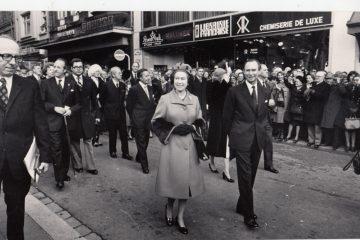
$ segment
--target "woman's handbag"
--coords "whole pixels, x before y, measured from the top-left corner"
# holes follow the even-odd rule
[[[352,117],[348,118],[345,118],[345,129],[349,130],[353,130],[360,129],[360,118]]]
[[[355,174],[359,175],[360,173],[360,155],[358,150],[356,153],[350,161],[351,162],[347,163],[343,169],[343,171],[345,171],[349,169],[352,163],[352,166],[353,164]]]
[[[201,129],[199,127],[198,130],[192,133],[192,135],[196,148],[196,150],[198,154],[199,159],[205,161],[209,159],[209,156],[206,150],[205,144],[201,133]]]
[[[290,113],[295,114],[302,115],[304,114],[304,110],[302,105],[297,103],[293,103],[290,107]]]

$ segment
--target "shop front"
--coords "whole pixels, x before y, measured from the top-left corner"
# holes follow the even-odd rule
[[[240,13],[202,20],[176,26],[140,32],[140,45],[144,53],[144,67],[153,67],[157,65],[170,67],[180,62],[185,62],[194,67],[200,66],[212,69],[216,65],[223,67],[227,61],[232,68],[242,68],[246,59],[255,58],[266,64],[271,68],[275,66],[308,69],[324,69],[328,66],[329,56],[329,32],[332,26],[332,12],[251,12],[247,13]]]
[[[276,66],[284,69],[285,67],[307,69],[324,69],[328,66],[329,48],[329,30],[332,26],[331,17],[331,12],[253,12],[249,13],[239,14],[232,16],[232,34],[234,38],[234,58],[236,68],[242,68],[246,60],[250,58],[254,58],[267,65],[269,69]]]
[[[130,16],[127,15],[114,13],[109,15],[96,16],[76,23],[66,25],[66,24],[55,27],[50,32],[50,42],[42,47],[48,49],[48,55],[49,61],[53,61],[59,58],[64,58],[69,61],[73,58],[82,58],[84,62],[91,64],[97,64],[110,67],[116,65],[127,70],[128,66],[127,58],[123,61],[119,62],[114,58],[114,52],[119,49],[123,50],[127,54],[131,54],[131,47],[130,40],[132,33],[129,24],[124,25],[124,21]]]

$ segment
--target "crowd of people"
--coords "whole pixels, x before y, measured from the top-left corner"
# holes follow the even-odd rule
[[[179,64],[164,72],[141,68],[135,61],[127,77],[123,70],[116,66],[110,67],[84,63],[81,58],[75,58],[68,62],[61,57],[44,65],[34,64],[30,70],[20,66],[19,47],[15,41],[0,36],[0,81],[0,113],[9,117],[0,124],[2,132],[9,132],[9,140],[0,141],[1,146],[9,152],[15,151],[9,144],[25,146],[24,150],[13,156],[18,162],[9,161],[10,153],[0,156],[0,181],[4,182],[6,204],[14,210],[8,212],[8,237],[23,235],[24,198],[30,188],[30,177],[23,172],[22,157],[34,134],[41,154],[39,171],[46,171],[49,163],[53,163],[56,188],[60,191],[71,179],[68,173],[71,166],[76,172],[85,172],[98,175],[93,147],[101,147],[100,136],[102,132],[108,131],[110,157],[117,158],[117,135],[120,134],[122,159],[133,160],[129,152],[128,141],[134,139],[137,147],[136,162],[140,163],[142,172],[148,175],[150,171],[147,150],[153,132],[162,144],[156,182],[156,194],[167,198],[165,209],[165,222],[169,227],[177,223],[180,233],[187,234],[184,218],[187,200],[202,193],[205,188],[198,154],[193,135],[202,133],[206,141],[206,149],[210,159],[209,168],[212,173],[218,174],[215,158],[222,158],[225,163],[221,178],[230,183],[236,182],[229,173],[230,160],[236,159],[238,183],[240,195],[236,209],[237,213],[243,215],[245,225],[252,230],[259,227],[253,204],[253,188],[260,155],[264,151],[264,169],[276,174],[280,172],[273,166],[273,141],[296,143],[300,140],[306,140],[308,146],[317,149],[322,145],[331,145],[335,150],[344,144],[346,151],[355,151],[360,146],[358,128],[345,126],[347,119],[358,119],[360,99],[360,75],[355,72],[338,72],[334,74],[321,70],[307,70],[275,67],[270,72],[266,65],[252,59],[246,61],[243,69],[231,69],[227,64],[216,66],[211,70],[201,67],[193,68],[187,64]],[[20,133],[9,127],[23,126],[25,122],[29,126]],[[19,103],[14,100],[19,91],[25,98]],[[30,120],[16,119],[18,114],[32,116]],[[29,87],[21,93],[21,78]],[[177,199],[179,203],[176,219],[174,212],[174,203]],[[13,135],[25,139],[26,143],[20,142]],[[23,102],[35,104],[30,106],[22,106]],[[22,178],[15,179],[20,170]],[[79,147],[82,138],[84,150]],[[10,187],[18,192],[9,191]]]

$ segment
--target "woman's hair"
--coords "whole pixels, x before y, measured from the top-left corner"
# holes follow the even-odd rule
[[[90,66],[88,70],[88,76],[91,77],[93,76],[96,71],[102,71],[102,70],[101,66],[97,64],[94,64]]]
[[[285,76],[283,71],[279,71],[278,73],[277,71],[276,77],[276,81],[279,82],[280,81],[279,78],[279,74],[282,74],[285,80]]]
[[[347,80],[350,81],[350,77],[353,75],[356,76],[359,74],[355,71],[350,71],[347,75]]]
[[[45,64],[42,70],[42,71],[45,76],[47,73],[48,68],[55,65],[54,64],[53,62],[49,62]]]
[[[188,82],[189,82],[190,75],[186,70],[182,69],[177,69],[173,71],[170,77],[170,81],[173,86],[174,82],[175,74],[179,72],[182,72],[186,74]]]

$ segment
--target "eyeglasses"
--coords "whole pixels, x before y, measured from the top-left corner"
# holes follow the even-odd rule
[[[5,54],[0,54],[0,56],[2,60],[10,62],[13,58],[14,58],[16,62],[21,62],[22,60],[22,58],[21,57],[17,55]]]
[[[83,69],[83,66],[75,66],[71,68],[78,69]]]

